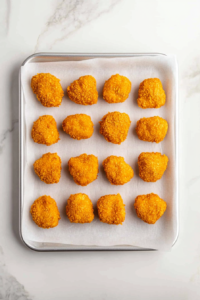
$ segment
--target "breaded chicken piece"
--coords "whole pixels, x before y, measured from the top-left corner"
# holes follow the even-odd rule
[[[82,186],[85,186],[97,179],[98,173],[98,159],[96,156],[92,155],[83,154],[77,157],[73,157],[68,161],[69,171],[73,178],[75,183]]]
[[[126,213],[125,210],[125,206],[123,202],[123,200],[120,194],[116,194],[118,195],[106,195],[101,197],[97,202],[98,215],[101,222],[117,225],[121,224],[121,226],[123,221],[124,223]]]
[[[94,77],[90,75],[85,75],[87,76],[83,76],[71,83],[67,88],[68,98],[69,96],[70,100],[78,104],[85,105],[92,105],[97,103],[98,99],[98,93],[96,87],[96,81]]]
[[[124,113],[116,112],[109,112],[109,113],[105,115],[99,123],[100,123],[100,134],[102,134],[107,141],[116,144],[120,144],[124,141],[126,140],[131,122],[129,117],[128,114]]]
[[[44,115],[40,117],[35,121],[32,128],[31,135],[34,142],[40,144],[44,144],[48,146],[49,146],[56,143],[60,140],[59,135],[59,133],[57,129],[57,125],[55,119],[50,115]]]
[[[117,103],[124,102],[128,97],[131,90],[131,83],[129,79],[127,77],[116,74],[117,75],[112,75],[111,78],[106,81],[104,85],[103,92],[103,98],[106,102],[111,103]]]
[[[156,78],[149,78],[140,83],[138,94],[138,98],[137,100],[138,106],[144,109],[149,108],[158,108],[164,105],[165,103],[166,97],[165,92],[163,89],[160,79]]]
[[[167,167],[168,162],[168,158],[167,156],[157,152],[156,153],[152,152],[153,153],[146,152],[144,152],[140,154],[138,158],[139,174],[140,178],[147,182],[155,182],[160,179],[163,175]]]
[[[74,114],[76,115],[71,115],[66,118],[63,122],[62,125],[63,129],[66,133],[70,135],[70,137],[77,140],[86,139],[90,138],[92,135],[94,130],[93,127],[94,126],[90,116],[89,116],[85,114]]]
[[[165,137],[167,133],[168,129],[168,124],[166,120],[158,116],[154,116],[156,117],[145,118],[141,118],[137,123],[136,131],[139,139],[145,141],[150,142],[154,142],[158,143],[162,141]]]
[[[133,169],[125,162],[123,157],[120,157],[114,156],[113,155],[108,157],[103,161],[103,164],[104,170],[108,179],[111,184],[116,185],[122,185],[128,182],[133,178],[134,174]]]
[[[32,77],[31,83],[31,87],[38,100],[40,101],[43,106],[48,107],[57,107],[61,105],[62,99],[64,95],[64,93],[60,83],[60,80],[53,75],[49,73],[40,73]]]
[[[145,222],[149,224],[155,224],[158,219],[163,215],[167,207],[167,203],[156,194],[151,193],[151,194],[137,196],[135,200],[134,207],[136,211],[138,217]]]
[[[36,160],[33,166],[34,166],[34,170],[35,172],[41,180],[47,184],[49,184],[58,183],[60,179],[61,175],[61,158],[56,154],[58,153],[45,153],[40,159]]]
[[[49,196],[44,195],[35,200],[31,207],[30,212],[32,216],[33,221],[40,227],[45,228],[52,228],[57,226],[60,219],[60,214],[55,200]]]
[[[70,196],[67,202],[66,211],[67,216],[72,223],[89,223],[93,221],[94,217],[94,213],[92,201],[90,199],[86,194],[82,193],[80,193],[71,195]]]

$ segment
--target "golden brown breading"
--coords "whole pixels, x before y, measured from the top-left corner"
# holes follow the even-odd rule
[[[156,78],[149,78],[140,83],[137,102],[138,102],[138,106],[144,109],[149,108],[158,108],[164,105],[165,103],[166,97],[165,92],[163,89],[160,79]]]
[[[129,117],[128,114],[124,113],[116,112],[113,112],[106,114],[99,123],[100,123],[100,134],[102,134],[107,141],[116,144],[120,144],[124,141],[126,140],[131,122]]]
[[[40,159],[36,160],[33,166],[35,166],[34,167],[35,172],[41,180],[42,181],[48,184],[58,183],[60,179],[61,175],[61,160],[57,153],[45,153]]]
[[[77,157],[73,157],[68,161],[69,171],[73,178],[75,183],[82,186],[85,186],[97,179],[98,173],[98,159],[96,156],[92,155],[83,154]]]
[[[150,142],[154,142],[158,143],[162,141],[165,137],[167,133],[168,129],[168,124],[166,120],[158,116],[154,116],[156,117],[145,118],[141,118],[137,123],[136,131],[139,139],[145,141]]]
[[[57,125],[55,119],[50,115],[45,115],[40,117],[35,121],[33,125],[31,135],[34,142],[40,144],[44,144],[48,146],[49,146],[56,143],[60,140],[59,135],[59,133],[57,129]]]
[[[90,75],[85,75],[87,76],[83,76],[71,83],[67,88],[68,97],[74,102],[78,104],[85,105],[92,105],[97,103],[98,99],[98,93],[96,87],[96,81],[94,77]]]
[[[69,116],[64,120],[62,125],[65,132],[70,135],[70,137],[77,140],[86,139],[90,138],[92,135],[94,130],[93,127],[94,126],[90,116],[89,116],[85,114],[74,114],[76,115],[71,115]]]
[[[138,217],[145,222],[149,224],[155,224],[158,219],[163,215],[167,207],[167,203],[156,194],[151,193],[151,194],[137,196],[135,200],[134,207],[136,211]]]
[[[103,162],[104,171],[105,171],[107,177],[111,184],[116,185],[122,185],[128,182],[133,178],[134,174],[133,169],[125,162],[123,157],[112,156],[108,156]]]
[[[121,226],[123,221],[124,223],[126,213],[125,210],[125,206],[123,202],[123,200],[120,194],[116,194],[118,195],[107,195],[103,196],[97,201],[97,205],[98,213],[100,221],[105,223],[118,225],[121,224]]]
[[[116,74],[117,75],[112,75],[111,78],[106,81],[104,85],[103,92],[103,98],[106,102],[111,103],[120,103],[125,101],[128,97],[131,90],[131,83],[129,79],[127,77]]]
[[[156,153],[152,152],[153,153],[146,152],[144,152],[140,154],[138,158],[139,174],[140,178],[147,182],[155,182],[160,179],[163,175],[167,167],[168,159],[168,157],[167,156],[157,152]]]
[[[71,195],[70,196],[67,202],[66,211],[67,216],[72,223],[89,223],[93,221],[94,217],[94,213],[92,201],[90,199],[87,195],[82,193],[80,193]]]
[[[32,77],[31,83],[31,87],[38,100],[40,101],[43,106],[48,107],[57,107],[61,104],[64,93],[60,83],[60,80],[54,76],[49,73],[40,73]]]
[[[52,228],[57,226],[60,219],[60,214],[55,200],[49,196],[44,195],[35,200],[31,207],[30,212],[32,216],[33,221],[40,227],[45,228]]]

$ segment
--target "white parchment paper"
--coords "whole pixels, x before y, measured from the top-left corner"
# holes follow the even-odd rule
[[[47,242],[80,245],[97,245],[101,246],[116,245],[129,245],[166,250],[170,248],[175,238],[177,227],[175,161],[175,137],[174,130],[177,75],[176,62],[174,56],[159,56],[151,57],[89,59],[81,61],[42,63],[31,63],[22,67],[22,84],[25,101],[25,111],[26,141],[23,216],[23,234],[27,239],[38,242]],[[59,78],[65,93],[61,106],[57,108],[47,108],[42,106],[30,88],[31,77],[40,72],[44,73],[48,72]],[[114,111],[125,112],[130,115],[131,125],[126,141],[119,145],[108,143],[99,133],[99,122],[106,113]],[[99,162],[99,175],[97,180],[85,187],[77,186],[69,173],[67,165],[69,159],[84,153],[97,155]],[[43,195],[49,195],[56,200],[61,215],[61,219],[58,226],[52,229],[41,229],[31,220],[30,207],[34,200]],[[137,217],[133,206],[136,195],[152,193],[156,193],[167,202],[167,210],[161,219],[154,225],[146,224]],[[147,183],[139,178],[138,173],[137,159],[141,152],[161,152],[169,157],[168,167],[162,179],[154,183]],[[126,219],[122,226],[104,224],[99,221],[96,209],[96,202],[102,195],[113,194],[120,193],[126,206]],[[91,75],[96,78],[99,97],[97,104],[90,106],[84,106],[73,103],[67,96],[66,89],[71,82],[83,75]],[[140,82],[147,78],[154,78],[155,76],[161,80],[167,96],[165,106],[158,109],[142,109],[137,106],[137,95]],[[72,194],[81,192],[87,194],[92,201],[95,209],[95,220],[89,224],[71,224],[65,214],[65,208],[68,197]],[[136,123],[141,117],[160,116],[166,119],[170,125],[166,138],[159,144],[140,141],[135,132]],[[109,183],[102,168],[102,160],[111,155],[123,156],[126,162],[132,166],[135,174],[133,179],[123,186],[114,186]],[[48,185],[41,181],[34,172],[33,163],[46,152],[58,153],[62,160],[62,170],[60,183]],[[57,144],[49,146],[34,143],[31,137],[31,131],[33,123],[40,115],[51,114],[56,120],[61,139]],[[107,104],[102,97],[102,91],[104,83],[110,76],[117,73],[126,76],[132,81],[132,88],[129,97],[124,103],[114,104]],[[62,121],[70,114],[85,113],[91,116],[94,126],[94,134],[90,139],[78,141],[72,139],[62,131]]]

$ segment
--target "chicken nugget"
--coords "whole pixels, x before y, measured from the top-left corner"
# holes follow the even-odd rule
[[[133,169],[125,162],[123,157],[120,157],[114,156],[113,155],[108,157],[103,161],[103,164],[104,170],[108,179],[111,184],[116,185],[122,185],[128,182],[133,178],[134,174]]]
[[[93,127],[94,126],[90,116],[89,116],[85,114],[74,114],[76,115],[71,115],[66,118],[62,123],[63,129],[66,133],[70,135],[70,137],[77,140],[86,139],[90,138],[92,135],[94,130]]]
[[[83,76],[71,83],[70,86],[67,87],[67,91],[69,99],[74,102],[78,104],[85,105],[92,105],[97,103],[98,99],[98,93],[96,87],[96,81],[94,77],[90,75],[85,75],[87,76]]]
[[[131,83],[129,79],[127,77],[116,74],[117,75],[112,75],[111,78],[106,81],[104,85],[103,92],[103,98],[106,102],[111,103],[117,103],[124,102],[128,97],[131,90]]]
[[[125,210],[125,206],[123,202],[123,200],[120,194],[116,194],[118,195],[106,195],[101,197],[97,202],[98,215],[101,222],[117,225],[121,224],[121,226],[123,221],[124,223],[126,213]]]
[[[139,174],[140,178],[147,182],[155,182],[160,179],[163,175],[167,167],[168,162],[168,158],[167,156],[157,152],[156,153],[152,152],[153,153],[146,152],[144,152],[140,154],[138,158]]]
[[[31,135],[34,142],[40,144],[44,144],[48,146],[49,146],[56,143],[60,140],[59,135],[59,133],[57,129],[57,124],[53,116],[49,115],[44,115],[40,117],[35,121],[32,128]]]
[[[160,79],[156,78],[148,78],[150,79],[146,79],[141,83],[140,84],[138,94],[138,98],[137,100],[138,106],[144,109],[149,108],[158,108],[164,105],[165,103],[166,97],[165,92],[163,89]]]
[[[36,160],[33,166],[34,166],[34,170],[35,172],[41,180],[47,184],[49,184],[58,183],[60,179],[61,175],[61,158],[56,154],[58,153],[45,153],[40,159]]]
[[[92,155],[83,154],[77,157],[73,157],[68,161],[69,171],[73,178],[75,183],[78,185],[85,186],[97,179],[98,173],[98,159],[96,156]]]
[[[92,201],[90,199],[86,194],[82,193],[78,193],[76,194],[70,195],[70,196],[67,202],[66,211],[67,216],[72,223],[89,223],[93,221],[94,217],[94,213]]]
[[[57,107],[61,105],[62,99],[64,95],[64,93],[62,87],[60,83],[60,80],[53,75],[49,73],[40,73],[32,77],[31,83],[31,87],[38,100],[39,101],[40,101],[43,106],[48,107]]]
[[[31,207],[30,212],[32,216],[33,221],[40,227],[48,229],[48,228],[52,228],[57,226],[60,219],[60,214],[55,200],[49,196],[44,195],[35,200]]]
[[[116,144],[120,144],[124,141],[126,140],[131,122],[129,117],[128,114],[124,113],[116,112],[109,112],[109,113],[105,115],[99,123],[100,123],[100,134],[102,134],[107,141]]]
[[[167,207],[167,203],[156,194],[151,193],[151,194],[137,196],[135,200],[134,207],[136,211],[138,217],[145,222],[149,224],[155,224],[158,219],[163,215]]]
[[[158,116],[154,116],[156,117],[145,118],[141,118],[137,123],[136,131],[139,139],[145,141],[150,142],[154,142],[158,143],[162,141],[165,137],[167,133],[168,129],[168,124],[166,120]]]

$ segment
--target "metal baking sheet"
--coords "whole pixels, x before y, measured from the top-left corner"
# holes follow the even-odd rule
[[[19,161],[20,163],[20,183],[19,192],[20,210],[19,212],[20,216],[19,229],[21,240],[31,249],[37,251],[119,251],[123,250],[128,251],[142,251],[153,250],[150,249],[125,245],[108,246],[104,247],[96,246],[79,246],[62,244],[50,243],[43,243],[35,242],[28,240],[23,237],[22,230],[22,215],[24,199],[23,190],[24,192],[24,170],[25,162],[24,164],[25,134],[25,126],[24,103],[24,99],[22,90],[21,77],[21,72],[20,70],[19,79],[19,115],[20,149],[19,153],[20,153]],[[112,53],[98,54],[82,53],[78,54],[68,53],[38,53],[30,56],[22,63],[22,67],[30,63],[47,62],[73,61],[77,61],[96,58],[106,58],[127,57],[150,56],[166,56],[166,54],[158,53]],[[178,87],[176,87],[176,109],[175,114],[176,118],[175,123],[175,138],[176,136],[175,144],[176,174],[176,198],[177,212],[180,210],[178,208],[179,203],[178,182]],[[178,237],[179,229],[179,214],[177,213],[177,229],[176,236],[172,246],[176,243]]]

